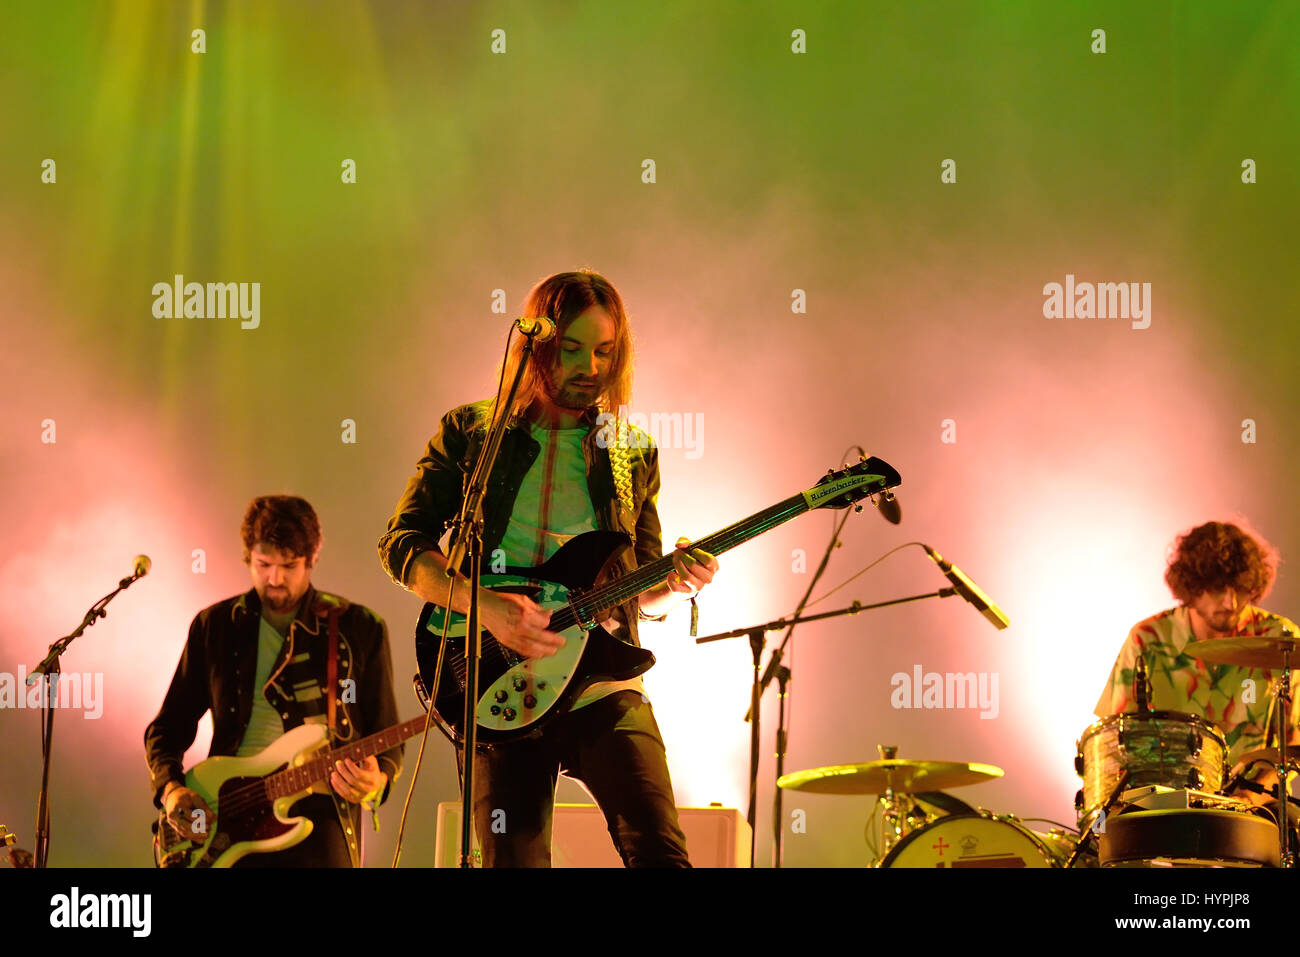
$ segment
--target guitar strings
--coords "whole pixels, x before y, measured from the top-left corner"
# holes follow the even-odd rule
[[[720,554],[801,514],[807,507],[801,495],[797,495],[694,543],[692,547]],[[671,553],[658,559],[627,577],[597,588],[581,597],[580,606],[597,611],[623,603],[645,590],[641,585],[629,584],[630,580],[641,578],[653,581],[666,576],[673,566]]]
[[[296,775],[306,787],[328,777],[328,769],[331,761],[344,759],[363,760],[369,756],[387,750],[406,738],[407,725],[423,726],[424,718],[416,718],[393,729],[387,729],[345,747],[314,758],[297,767],[286,767],[264,777],[231,790],[225,800],[219,800],[217,814],[239,814],[253,809],[266,801],[296,793],[305,787],[292,787]],[[385,740],[392,733],[397,738],[390,743]],[[285,788],[273,787],[277,782]]]

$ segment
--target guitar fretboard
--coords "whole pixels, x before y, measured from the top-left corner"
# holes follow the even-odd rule
[[[592,590],[571,606],[553,613],[549,628],[557,632],[577,624],[580,618],[593,621],[604,612],[625,602],[663,582],[673,569],[672,555],[668,554],[638,569],[628,575]],[[701,548],[715,557],[810,510],[801,492],[693,543],[691,548]]]
[[[272,800],[297,793],[307,789],[317,782],[328,780],[335,762],[349,758],[359,762],[370,756],[389,750],[402,742],[423,732],[426,725],[426,716],[419,716],[349,744],[313,757],[299,766],[287,768],[269,776],[265,780],[267,795]]]

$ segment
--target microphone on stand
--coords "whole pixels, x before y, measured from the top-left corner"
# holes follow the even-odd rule
[[[133,561],[133,574],[130,576],[121,580],[119,584],[119,588],[126,588],[135,581],[143,577],[149,573],[152,564],[150,558],[146,555],[137,555]]]
[[[515,320],[515,325],[523,335],[532,337],[535,342],[547,341],[555,336],[557,329],[555,322],[547,317],[523,317]]]
[[[1134,672],[1135,697],[1138,712],[1150,712],[1150,700],[1152,691],[1145,660],[1145,655],[1139,650]]]
[[[953,585],[957,593],[974,606],[999,630],[1007,628],[1009,624],[1009,618],[981,589],[958,568],[946,560],[929,546],[921,543],[926,552]]]

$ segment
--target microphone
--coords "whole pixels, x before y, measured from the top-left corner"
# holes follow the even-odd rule
[[[137,555],[134,560],[134,577],[138,579],[148,574],[151,569],[151,559],[146,555]]]
[[[1139,650],[1134,671],[1134,689],[1138,712],[1150,712],[1150,699],[1152,691],[1145,660],[1145,654]]]
[[[523,335],[533,338],[535,342],[543,342],[554,337],[557,330],[556,324],[549,317],[524,317],[515,320],[515,325]]]
[[[1007,628],[1010,620],[1001,609],[972,581],[958,568],[944,559],[929,546],[922,543],[922,547],[953,585],[959,595],[973,605],[999,630]]]

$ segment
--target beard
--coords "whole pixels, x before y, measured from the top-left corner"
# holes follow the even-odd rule
[[[269,585],[261,596],[264,605],[271,611],[275,613],[284,613],[293,609],[301,599],[302,595],[295,596],[285,587],[272,588]]]
[[[1210,630],[1221,636],[1231,635],[1236,629],[1238,613],[1234,612],[1217,612],[1205,619]]]
[[[585,389],[576,388],[571,380],[563,386],[557,387],[552,379],[546,382],[546,393],[551,402],[561,408],[580,412],[595,404],[600,394],[599,384],[593,387]]]

